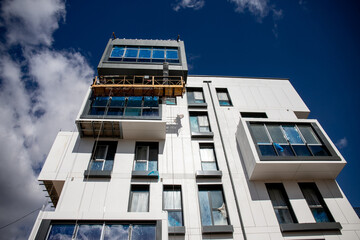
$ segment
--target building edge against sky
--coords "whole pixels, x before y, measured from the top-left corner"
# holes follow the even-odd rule
[[[185,50],[183,41],[152,40],[110,39],[98,66],[98,75],[89,89],[75,122],[78,132],[59,132],[49,153],[38,179],[44,184],[55,209],[40,211],[29,239],[88,239],[149,239],[360,239],[360,220],[335,180],[345,165],[346,161],[316,119],[307,119],[309,110],[288,79],[208,76],[188,76]]]

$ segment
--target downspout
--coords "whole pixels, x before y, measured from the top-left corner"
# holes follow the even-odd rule
[[[228,158],[227,155],[223,138],[217,114],[214,103],[214,100],[211,92],[210,85],[211,81],[202,81],[207,84],[214,112],[216,120],[217,126],[219,133],[222,146],[224,153],[226,163],[228,171],[229,171],[230,181],[232,186],[233,194],[234,196],[237,209],[237,211],[239,218],[244,240],[247,240],[246,233],[245,235],[245,230],[243,222],[240,211],[240,208],[238,203],[238,199],[236,194],[235,187],[231,171],[231,167],[230,169]]]

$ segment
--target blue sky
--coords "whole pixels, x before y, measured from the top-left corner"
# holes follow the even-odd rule
[[[337,180],[353,206],[360,206],[359,175],[360,163],[355,152],[360,143],[359,136],[360,95],[356,93],[359,87],[360,55],[359,3],[355,1],[324,1],[227,0],[212,1],[208,0],[109,1],[95,1],[29,0],[3,0],[1,4],[0,21],[0,105],[2,124],[0,128],[1,139],[0,146],[2,166],[0,170],[0,189],[4,194],[0,201],[0,226],[39,207],[44,203],[45,195],[37,184],[36,177],[59,129],[75,131],[74,120],[85,92],[96,73],[96,67],[108,40],[114,31],[118,38],[161,39],[176,39],[178,34],[185,43],[190,75],[217,75],[289,78],[291,82],[311,111],[310,118],[316,117],[348,162]],[[3,230],[0,234],[11,239],[25,239],[31,228],[36,214]]]

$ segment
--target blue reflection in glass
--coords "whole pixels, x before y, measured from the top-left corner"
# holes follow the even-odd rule
[[[51,229],[49,235],[47,239],[50,240],[71,240],[75,227],[75,225],[73,224],[53,224],[51,227]]]
[[[77,232],[76,239],[83,240],[99,240],[101,235],[102,227],[102,225],[98,224],[80,224]]]
[[[155,225],[133,225],[132,236],[132,240],[155,240],[156,238],[156,229]]]
[[[165,52],[164,49],[153,49],[153,53],[152,58],[155,59],[164,59]]]
[[[142,97],[128,97],[127,106],[130,107],[141,107],[142,103]]]
[[[178,59],[178,51],[176,50],[166,50],[166,59]]]
[[[123,57],[125,49],[124,51],[124,47],[114,47],[111,53],[110,57],[119,58]]]
[[[297,156],[311,156],[311,154],[306,145],[292,145],[293,148]]]
[[[141,115],[146,116],[159,116],[159,112],[158,109],[143,109],[143,114]]]
[[[149,161],[148,164],[148,171],[157,171],[157,161]]]
[[[105,107],[107,105],[109,98],[110,97],[96,97],[94,101],[93,102],[92,106],[97,107]]]
[[[311,210],[314,217],[317,223],[318,222],[330,222],[330,221],[326,213],[323,208],[312,208]]]
[[[91,164],[90,169],[93,170],[102,170],[103,165],[103,161],[92,161]]]
[[[102,170],[111,171],[113,169],[113,165],[114,161],[112,160],[106,160],[105,162],[104,169]]]
[[[221,106],[231,106],[230,102],[228,101],[223,100],[219,100],[220,107]]]
[[[288,141],[292,144],[302,144],[303,142],[303,141],[300,136],[296,128],[295,129],[295,125],[283,125],[283,128],[287,137]]]
[[[182,215],[181,211],[168,211],[168,226],[183,226],[182,219]]]
[[[113,107],[123,107],[125,104],[125,97],[112,97],[111,103],[110,106]]]
[[[125,116],[141,116],[141,108],[127,108],[125,112]]]
[[[144,97],[144,107],[158,107],[158,97]]]
[[[197,116],[190,116],[190,120],[191,130],[193,132],[199,132],[199,127],[198,120]]]
[[[151,58],[151,49],[149,48],[140,48],[139,54],[139,58]]]
[[[135,169],[133,170],[138,171],[146,171],[147,164],[148,163],[144,162],[137,161],[135,164]]]
[[[277,155],[272,145],[258,145],[260,151],[262,156],[277,156]]]
[[[138,49],[136,48],[127,48],[125,53],[125,57],[128,58],[135,58],[137,57]]]
[[[208,226],[212,225],[210,204],[208,197],[208,192],[206,191],[199,191],[200,210],[201,214],[201,221],[203,226]]]
[[[129,236],[129,225],[108,224],[107,224],[105,227],[104,236],[104,240],[128,240]]]

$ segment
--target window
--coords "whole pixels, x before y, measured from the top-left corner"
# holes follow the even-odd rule
[[[264,112],[240,112],[242,118],[267,118],[267,114]]]
[[[190,113],[190,123],[191,131],[195,133],[207,133],[211,132],[207,114],[204,112],[205,113],[200,112],[196,112],[194,113]]]
[[[89,162],[88,170],[93,171],[111,171],[113,167],[114,159],[116,151],[117,143],[118,142],[112,141],[97,141],[99,142],[95,142],[93,152],[90,163]]]
[[[129,205],[129,212],[148,212],[149,210],[149,185],[132,185],[131,188],[130,198]]]
[[[203,226],[224,225],[229,225],[227,211],[223,195],[222,187],[218,186],[199,186],[199,200],[201,217],[201,221]]]
[[[138,142],[136,143],[135,152],[134,171],[157,171],[158,167],[158,143],[156,142]]]
[[[114,46],[110,54],[109,60],[113,61],[132,62],[158,62],[179,63],[179,59],[178,48],[174,47],[157,47],[135,46]]]
[[[168,226],[174,227],[183,226],[183,219],[182,206],[181,187],[179,186],[164,186],[164,192],[163,190],[164,197],[163,210],[168,212]]]
[[[334,220],[330,213],[315,183],[299,183],[299,185],[304,196],[314,217],[316,222],[334,222]]]
[[[282,184],[280,183],[267,183],[266,185],[268,193],[274,209],[277,218],[279,223],[281,224],[292,223],[297,223],[297,221],[293,211],[290,204],[288,197]]]
[[[166,103],[166,105],[176,105],[177,104],[176,101],[176,97],[166,97],[166,101],[165,99]]]
[[[202,88],[188,88],[187,90],[187,94],[188,104],[204,104],[205,102],[203,93]]]
[[[232,106],[232,105],[228,92],[229,91],[225,88],[217,88],[216,90],[218,99],[219,101],[220,106]]]
[[[329,153],[327,149],[320,141],[312,126],[308,124],[290,124],[286,123],[282,124],[276,123],[251,123],[251,128],[254,139],[262,156],[300,156],[304,157],[319,156],[329,156]]]
[[[130,235],[132,240],[139,240],[143,239],[156,240],[156,224],[132,224],[110,223],[103,222],[101,223],[94,223],[88,224],[84,223],[78,224],[51,224],[47,237],[48,240],[67,239],[74,239],[78,240],[87,239],[97,240],[104,239],[102,240],[119,239],[129,239]]]
[[[115,96],[113,97],[96,97],[92,99],[90,106],[89,115],[101,115],[123,117],[153,117],[159,116],[159,98],[155,96],[153,97],[149,96],[139,97],[138,96],[124,97]]]
[[[214,153],[214,148],[213,144],[204,144],[200,143],[200,153],[202,170],[204,171],[213,170],[217,171],[218,169],[216,162],[215,151]]]

